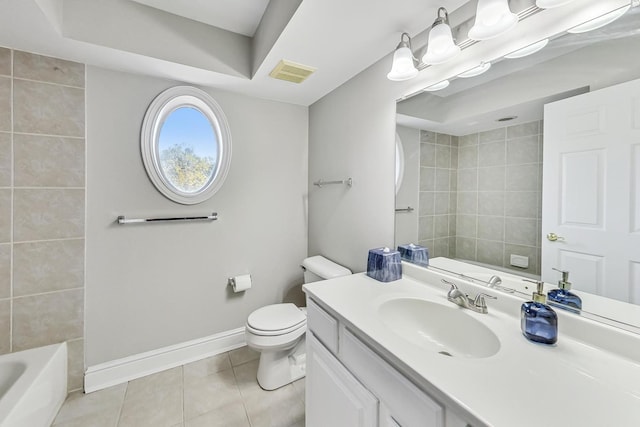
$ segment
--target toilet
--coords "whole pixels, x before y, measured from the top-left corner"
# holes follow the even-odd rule
[[[306,318],[306,310],[290,303],[282,303],[269,305],[258,309],[251,313],[248,317],[245,329],[245,334],[247,345],[260,353],[260,357],[257,378],[259,385],[266,390],[274,390],[305,376],[306,359],[305,346]],[[302,264],[304,272],[304,282],[309,283],[353,274],[350,270],[321,256],[314,256],[305,259]]]

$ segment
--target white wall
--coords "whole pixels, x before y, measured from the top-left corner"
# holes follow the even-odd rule
[[[306,221],[308,110],[304,107],[257,99],[206,88],[227,114],[233,141],[233,155],[230,172],[222,189],[209,200],[194,206],[185,206],[169,201],[156,190],[147,177],[141,160],[139,137],[142,118],[148,105],[159,92],[178,83],[150,77],[87,67],[87,240],[86,309],[86,362],[88,366],[244,326],[248,313],[261,306],[281,301],[290,289],[302,283],[301,260],[307,255],[307,226]],[[211,223],[148,224],[119,226],[113,223],[117,216],[148,217],[202,215],[217,211],[219,220]],[[243,295],[229,293],[227,277],[251,272],[254,287]]]

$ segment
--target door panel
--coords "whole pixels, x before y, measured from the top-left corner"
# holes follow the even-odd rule
[[[640,80],[636,80],[545,105],[544,128],[542,255],[542,280],[551,283],[558,282],[559,276],[551,267],[571,271],[570,279],[576,289],[630,302],[639,302],[637,265],[640,261]],[[554,241],[547,240],[548,233],[556,233],[560,238]]]

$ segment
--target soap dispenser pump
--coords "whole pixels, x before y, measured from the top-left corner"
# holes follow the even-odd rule
[[[545,304],[546,298],[543,288],[545,282],[539,281],[523,280],[536,283],[538,289],[533,294],[533,300],[523,303],[521,307],[521,328],[522,332],[526,338],[532,341],[547,344],[553,344],[557,342],[558,328],[558,322],[557,315],[551,307]]]
[[[577,311],[572,309],[582,310],[582,301],[580,297],[570,291],[571,287],[571,282],[569,282],[569,272],[560,270],[553,267],[552,269],[561,273],[563,277],[558,282],[558,289],[556,289],[549,291],[548,296],[549,301],[561,305],[557,307],[565,306],[571,311]]]

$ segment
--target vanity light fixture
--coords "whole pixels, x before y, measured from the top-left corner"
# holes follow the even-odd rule
[[[444,80],[440,82],[425,88],[425,89],[422,90],[429,92],[438,91],[444,89],[449,86],[450,83],[449,80]]]
[[[545,47],[548,43],[550,39],[544,39],[537,42],[520,49],[519,49],[504,56],[505,58],[512,59],[520,58],[531,55],[539,51]]]
[[[413,55],[410,36],[406,33],[402,33],[401,40],[396,49],[393,58],[392,70],[387,75],[387,79],[394,81],[405,81],[413,78],[418,75],[418,70],[415,65],[416,59]]]
[[[536,5],[538,8],[545,9],[549,9],[557,7],[563,6],[573,1],[574,0],[536,0]]]
[[[481,64],[469,70],[458,75],[457,77],[466,78],[474,77],[482,74],[489,70],[491,67],[491,63],[489,62],[482,62]]]
[[[624,15],[630,8],[631,4],[623,7],[588,21],[570,29],[566,32],[573,33],[582,33],[594,30],[602,27],[614,21]]]
[[[505,33],[515,27],[518,21],[518,15],[512,12],[509,7],[508,0],[478,0],[474,25],[470,30],[468,34],[470,39],[478,41],[491,39]]]
[[[453,39],[452,33],[448,18],[448,13],[444,7],[440,7],[437,12],[438,17],[434,22],[430,31],[426,53],[422,58],[422,62],[425,64],[437,65],[445,62],[456,56],[460,51],[460,47],[456,45]]]

